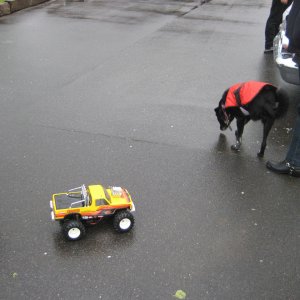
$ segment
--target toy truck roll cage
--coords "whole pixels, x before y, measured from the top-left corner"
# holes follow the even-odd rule
[[[67,192],[68,197],[73,198],[80,198],[81,200],[71,203],[70,208],[74,205],[79,203],[83,203],[84,205],[82,206],[88,206],[89,204],[89,196],[86,188],[84,184],[82,186],[78,187],[68,190],[68,194]]]

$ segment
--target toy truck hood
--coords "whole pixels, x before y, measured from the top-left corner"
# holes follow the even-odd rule
[[[132,200],[130,195],[126,189],[119,187],[109,187],[107,190],[107,192],[109,196],[111,205],[128,205],[132,204]]]

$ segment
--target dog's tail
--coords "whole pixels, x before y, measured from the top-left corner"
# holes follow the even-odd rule
[[[278,103],[278,107],[276,108],[275,117],[275,118],[279,118],[283,117],[286,113],[288,109],[289,105],[289,97],[287,93],[284,89],[280,88],[279,87],[276,91],[276,99]]]

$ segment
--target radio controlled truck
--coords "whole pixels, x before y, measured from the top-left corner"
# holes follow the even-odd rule
[[[72,189],[67,192],[53,194],[52,199],[50,202],[51,214],[52,221],[61,221],[63,235],[69,240],[74,241],[81,239],[85,234],[85,227],[96,224],[105,217],[112,216],[113,218],[113,226],[116,231],[122,233],[130,231],[134,225],[134,217],[132,213],[135,211],[135,206],[128,191],[124,188],[120,187],[110,187],[106,188],[101,185],[81,185],[83,186]]]

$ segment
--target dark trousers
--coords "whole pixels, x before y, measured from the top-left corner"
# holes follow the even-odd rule
[[[297,118],[295,126],[293,129],[293,135],[291,143],[289,146],[288,152],[286,158],[286,160],[296,167],[300,167],[300,105],[299,103]],[[299,70],[299,78],[300,76],[300,66],[298,66]]]
[[[282,15],[283,13],[292,2],[292,0],[289,0],[287,5],[283,4],[282,4],[280,0],[272,0],[272,6],[271,4],[270,14],[267,20],[265,30],[265,49],[271,48],[273,45],[273,40],[277,34],[279,30],[279,27],[282,21]]]
[[[300,167],[300,106],[299,104],[298,110],[298,114],[295,126],[293,129],[293,135],[291,143],[289,146],[288,152],[286,158],[286,160],[296,167]]]

